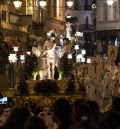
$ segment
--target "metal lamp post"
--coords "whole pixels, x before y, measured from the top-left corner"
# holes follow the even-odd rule
[[[19,9],[22,5],[22,1],[20,0],[14,0],[13,3],[16,9]]]
[[[77,43],[72,47],[72,49],[68,55],[68,57],[67,55],[68,59],[72,60],[72,59],[75,59],[75,62],[74,61],[74,60],[72,61],[76,64],[74,64],[75,74],[75,76],[77,83],[78,84],[80,89],[82,90],[85,89],[84,84],[84,77],[86,72],[87,66],[87,64],[91,63],[91,59],[87,57],[86,51],[83,47],[82,49],[80,43],[83,43],[84,41],[83,33],[81,32],[76,32],[75,36],[76,38],[75,42]],[[81,73],[81,77],[82,79],[81,81],[83,82],[80,82],[80,77],[78,75],[78,67]]]
[[[73,0],[68,0],[67,3],[68,8],[71,8],[72,7],[74,3]]]
[[[108,0],[106,1],[109,6],[112,6],[114,2],[113,0]]]
[[[10,54],[8,57],[8,59],[11,65],[10,70],[10,84],[11,88],[14,88],[15,81],[14,72],[14,65],[17,61],[18,59],[16,54]]]
[[[39,0],[39,4],[41,8],[45,8],[47,4],[46,0]]]

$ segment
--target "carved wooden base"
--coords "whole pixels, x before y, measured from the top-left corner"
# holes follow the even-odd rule
[[[82,98],[84,97],[80,95],[82,94],[75,94],[67,95],[64,93],[66,89],[68,86],[67,87],[68,80],[51,80],[57,82],[57,84],[59,88],[59,93],[57,94],[41,95],[35,95],[34,92],[34,88],[37,83],[41,81],[42,80],[27,80],[26,83],[28,84],[28,88],[30,92],[31,93],[27,96],[19,96],[19,93],[14,99],[14,100],[16,104],[16,105],[20,105],[24,103],[26,101],[30,101],[34,102],[33,101],[37,104],[41,106],[51,106],[57,99],[64,98],[70,101],[73,101],[77,99],[82,97]],[[19,85],[19,81],[17,81],[17,86]]]
[[[59,87],[59,91],[60,93],[64,93],[65,89],[66,91],[68,80],[51,80],[57,82],[57,86]],[[34,88],[37,83],[43,80],[27,80],[26,82],[28,85],[28,89],[30,93],[30,94],[34,94]],[[19,81],[18,80],[16,86],[20,85],[19,84]]]
[[[26,102],[33,102],[39,106],[48,107],[48,106],[52,106],[55,101],[61,98],[64,98],[71,102],[73,102],[77,99],[82,98],[83,100],[83,97],[79,95],[52,95],[50,96],[28,96],[24,97],[18,96],[15,98],[14,99],[15,104],[18,105],[22,105]],[[85,97],[84,99],[86,99]]]

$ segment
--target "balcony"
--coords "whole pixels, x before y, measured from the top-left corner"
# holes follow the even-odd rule
[[[120,29],[120,21],[118,20],[114,20],[110,21],[98,21],[97,24],[96,29],[97,31],[102,30],[111,30]]]
[[[47,30],[54,29],[58,31],[58,33],[62,31],[64,31],[65,25],[65,21],[63,21],[50,17],[48,18],[47,18],[45,30]]]
[[[16,32],[20,32],[29,33],[28,29],[29,28],[27,27],[32,25],[32,16],[30,15],[23,15],[9,12],[3,11],[2,14],[2,20],[1,21],[3,30],[11,31]]]

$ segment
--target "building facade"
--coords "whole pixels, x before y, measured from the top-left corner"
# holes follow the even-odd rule
[[[31,26],[32,22],[31,15],[26,15],[22,9],[19,10],[14,7],[13,3],[10,3],[3,1],[0,6],[1,7],[0,10],[1,17],[0,24],[0,28],[4,41],[8,43],[12,44],[20,42],[27,42],[24,40],[27,40],[27,36],[29,33],[29,26]]]
[[[92,7],[92,4],[95,3],[95,0],[76,0],[74,1],[74,5],[70,10],[69,8],[66,12],[66,15],[69,15],[67,14],[71,15],[71,18],[70,18],[66,20],[72,22],[74,27],[74,31],[80,31],[84,33],[85,40],[91,42],[91,43],[94,42],[95,38],[94,36],[95,28],[95,11]]]
[[[120,41],[120,2],[119,0],[115,0],[113,4],[114,5],[108,6],[106,1],[104,0],[97,0],[96,16],[97,18],[96,23],[96,27],[97,39],[104,40],[102,41],[114,42],[117,37]]]
[[[59,33],[63,33],[65,28],[65,18],[66,4],[66,0],[48,0],[47,2],[47,6],[46,11],[47,15],[45,16],[47,16],[46,23],[45,31],[50,31],[48,30],[54,29]]]

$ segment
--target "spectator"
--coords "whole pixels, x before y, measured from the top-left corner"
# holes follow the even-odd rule
[[[0,117],[0,127],[2,127],[4,125],[10,114],[12,109],[10,108],[5,108],[2,115]]]
[[[29,119],[25,122],[24,129],[46,129],[46,128],[45,124],[41,118],[33,116],[34,117],[27,118]]]
[[[85,104],[81,104],[78,108],[76,108],[74,116],[74,122],[72,126],[71,125],[71,129],[96,129],[96,126],[94,122],[92,117],[92,113],[90,108],[89,105],[84,103]]]
[[[115,111],[111,111],[106,114],[104,116],[100,124],[100,129],[116,129],[120,127],[120,113]]]
[[[85,103],[85,100],[83,99],[77,99],[73,102],[72,109],[73,113],[72,111],[73,115],[72,116],[76,115],[75,114],[75,111],[78,109],[81,104]],[[73,119],[74,119],[74,118],[73,117]]]
[[[58,129],[69,129],[72,123],[72,120],[70,119],[72,119],[70,115],[71,107],[70,103],[66,100],[64,99],[59,99],[54,103],[53,107],[53,111],[55,115],[55,120],[56,120],[58,125]]]
[[[93,119],[97,124],[98,125],[99,124],[100,116],[102,115],[99,109],[99,104],[98,106],[97,102],[93,101],[87,101],[87,104],[90,106],[93,118]]]
[[[28,109],[23,107],[21,108],[14,108],[11,112],[8,118],[2,128],[3,129],[23,129],[25,121],[26,121],[29,116],[30,118],[30,113]]]
[[[55,121],[54,120],[53,116],[53,112],[51,112],[51,108],[47,107],[45,108],[44,108],[42,112],[40,112],[38,116],[44,121],[47,128],[48,129],[57,129],[58,126],[57,125]]]
[[[112,109],[116,111],[120,112],[120,97],[115,97],[114,99],[113,97],[112,105]]]

